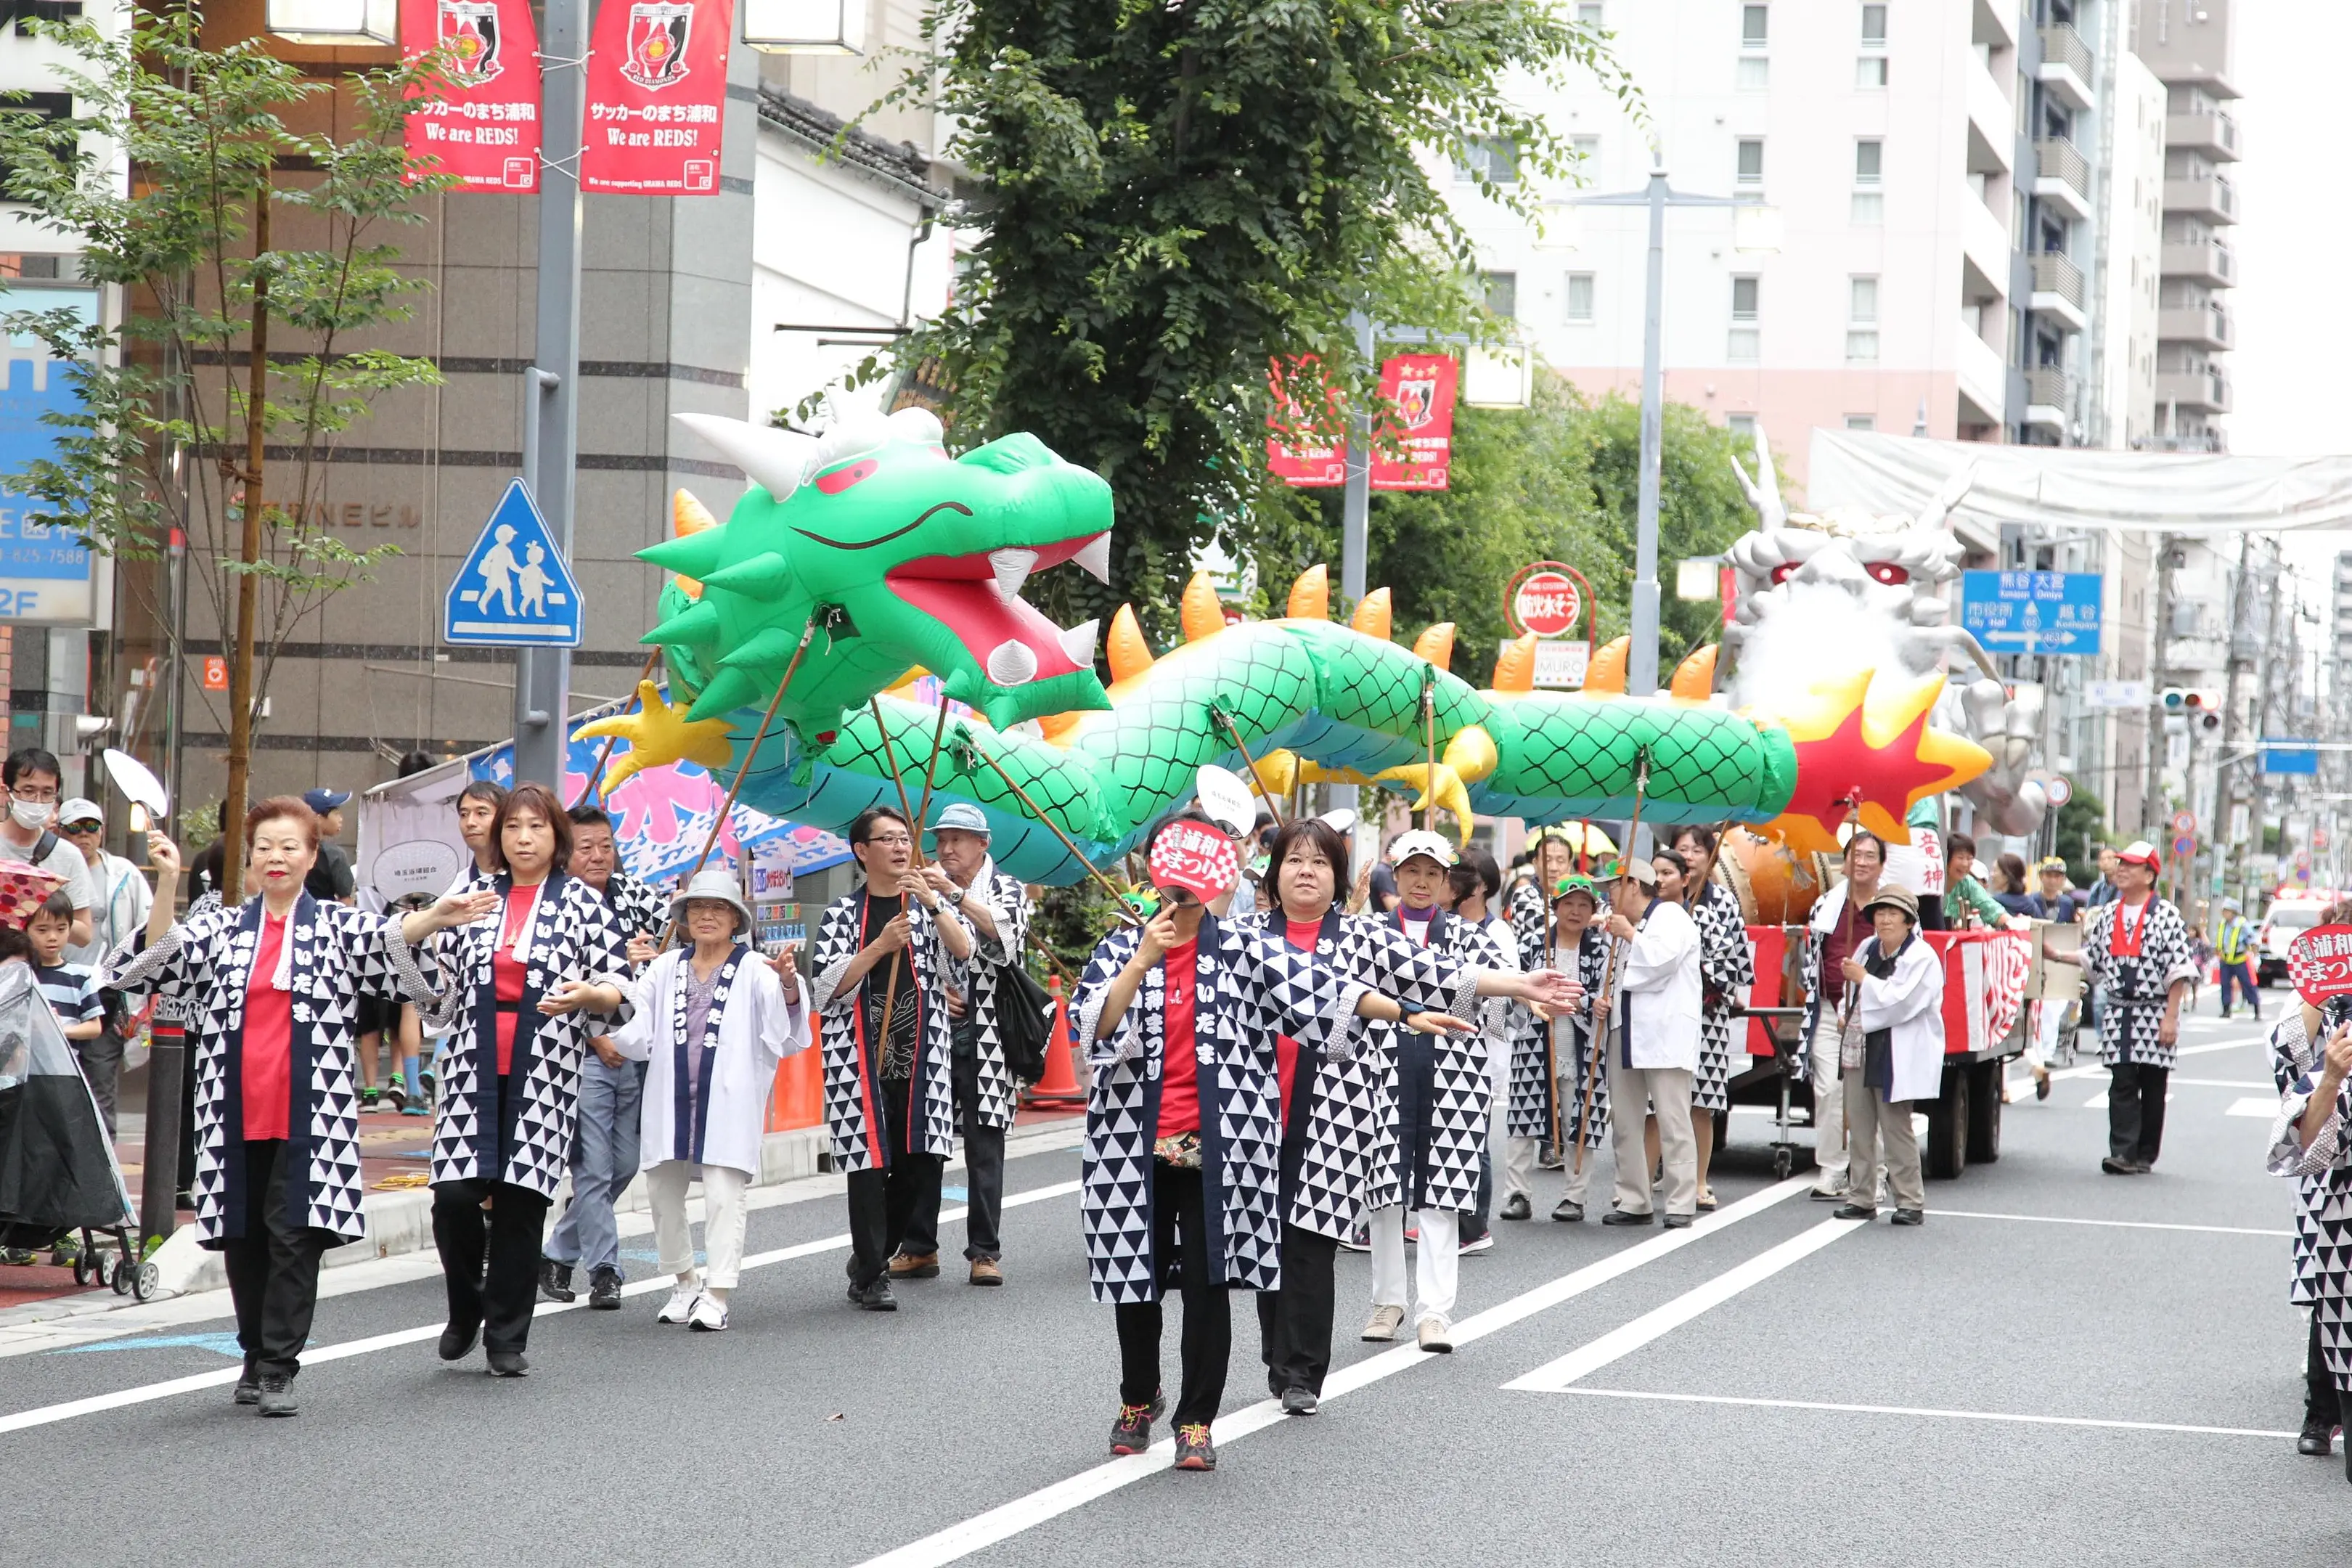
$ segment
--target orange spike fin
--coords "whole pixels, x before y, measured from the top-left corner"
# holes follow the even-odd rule
[[[1711,695],[1719,645],[1709,644],[1693,652],[1676,668],[1670,683],[1670,694],[1676,699],[1704,702]]]
[[[1442,670],[1450,670],[1450,661],[1454,651],[1456,629],[1454,623],[1437,623],[1426,628],[1416,640],[1412,649],[1415,657],[1430,663]]]
[[[1318,563],[1300,574],[1294,584],[1287,599],[1286,615],[1293,618],[1328,620],[1329,596],[1328,570],[1324,564]]]
[[[1499,693],[1523,693],[1534,690],[1534,667],[1538,637],[1531,633],[1519,637],[1499,654],[1495,666],[1491,689]]]
[[[1391,590],[1386,586],[1370,591],[1358,605],[1349,622],[1353,630],[1385,641],[1391,637]]]
[[[1211,574],[1204,570],[1193,574],[1182,595],[1180,613],[1181,628],[1187,643],[1202,640],[1224,627],[1223,613]]]
[[[673,499],[673,537],[683,538],[718,526],[718,520],[691,492],[682,488],[675,491]],[[702,584],[698,580],[679,575],[677,580],[682,591],[690,598],[699,599]]]
[[[1624,692],[1631,643],[1630,635],[1610,640],[1597,650],[1590,663],[1582,687],[1585,693],[1607,693],[1621,694]]]
[[[1115,684],[1142,674],[1152,666],[1154,658],[1140,630],[1139,625],[1130,605],[1122,605],[1113,617],[1107,646],[1107,655]]]

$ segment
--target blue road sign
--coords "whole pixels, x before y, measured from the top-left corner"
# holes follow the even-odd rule
[[[0,490],[0,620],[24,625],[88,626],[93,619],[92,554],[73,533],[37,521],[30,515],[41,503],[16,491]],[[29,334],[0,338],[0,473],[20,472],[33,462],[55,458],[60,432],[46,417],[79,412],[83,401],[70,379],[68,363],[50,359],[45,347]],[[96,289],[0,289],[0,310],[71,310],[84,321],[95,321],[99,304]]]
[[[517,478],[509,485],[446,595],[443,641],[453,644],[519,647],[577,647],[582,637],[582,597],[567,562],[554,545],[545,522],[522,479]]]
[[[2315,775],[2319,770],[2319,753],[2315,748],[2265,741],[2261,749],[2261,771],[2265,774]]]
[[[2103,580],[2100,574],[2047,572],[1968,571],[1962,574],[1962,624],[1990,653],[2093,655],[2099,654]]]

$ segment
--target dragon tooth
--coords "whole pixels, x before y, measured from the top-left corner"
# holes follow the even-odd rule
[[[991,552],[988,557],[998,595],[1008,602],[1018,596],[1038,557],[1038,552],[1028,548],[1008,547]]]
[[[1062,630],[1059,635],[1060,645],[1067,657],[1081,669],[1090,668],[1095,657],[1098,636],[1099,619],[1090,619],[1078,626]]]
[[[1014,639],[1009,639],[996,646],[988,656],[984,671],[992,683],[1001,687],[1011,687],[1026,683],[1034,678],[1038,668],[1035,654],[1024,644]]]
[[[1075,564],[1099,582],[1108,584],[1109,578],[1109,551],[1108,533],[1105,532],[1089,541],[1072,559]]]

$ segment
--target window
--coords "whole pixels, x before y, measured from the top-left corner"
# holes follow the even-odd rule
[[[12,8],[16,11],[15,35],[20,37],[34,37],[32,24],[36,21],[58,22],[83,17],[84,8],[79,0],[25,0]]]
[[[1571,323],[1591,323],[1595,318],[1595,275],[1588,271],[1567,274],[1565,292],[1565,319]]]
[[[1735,84],[1738,90],[1764,90],[1769,85],[1769,61],[1765,55],[1769,40],[1769,5],[1749,3],[1741,5],[1741,56],[1737,62]]]
[[[70,119],[74,112],[73,96],[68,92],[34,91],[22,93],[9,101],[0,104],[0,113],[28,115],[46,121]],[[5,187],[11,168],[5,163],[0,163],[0,202],[6,202]]]
[[[1889,84],[1888,59],[1884,55],[1864,55],[1857,58],[1855,85],[1857,89],[1866,90],[1885,89]]]
[[[1753,277],[1737,277],[1732,279],[1731,325],[1727,345],[1727,359],[1735,363],[1753,363],[1760,359],[1760,331],[1758,326],[1760,299],[1760,280]]]
[[[1849,327],[1846,333],[1846,359],[1851,363],[1874,363],[1878,357],[1878,301],[1879,281],[1875,276],[1856,276],[1849,279]]]
[[[1490,272],[1482,275],[1485,306],[1490,312],[1505,319],[1515,319],[1516,312],[1517,275],[1513,272]]]
[[[1874,140],[1858,140],[1854,145],[1853,189],[1850,205],[1850,222],[1855,226],[1878,226],[1884,222],[1884,196],[1882,192],[1883,157],[1883,141]]]
[[[1861,44],[1865,51],[1885,51],[1887,40],[1887,22],[1889,6],[1885,4],[1865,4],[1861,6]]]
[[[1580,26],[1589,29],[1597,29],[1602,26],[1604,22],[1604,5],[1592,0],[1583,0],[1576,7],[1576,20]]]
[[[1844,427],[1850,431],[1871,432],[1875,430],[1874,415],[1848,415],[1843,417]]]
[[[1743,138],[1736,142],[1736,184],[1742,187],[1759,187],[1763,184],[1764,168],[1764,142],[1761,139]]]
[[[1454,168],[1456,184],[1474,184],[1481,174],[1495,184],[1506,185],[1517,183],[1517,142],[1507,138],[1487,138],[1472,140],[1454,159]]]
[[[1570,137],[1570,146],[1579,163],[1585,166],[1583,171],[1588,177],[1592,174],[1591,165],[1597,163],[1601,153],[1601,137],[1590,134],[1580,134]]]
[[[1728,431],[1742,442],[1752,442],[1756,427],[1756,416],[1751,414],[1734,414],[1727,416],[1726,425]]]

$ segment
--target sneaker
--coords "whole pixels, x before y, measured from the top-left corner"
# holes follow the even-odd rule
[[[1848,1194],[1846,1187],[1842,1185],[1833,1189],[1816,1186],[1810,1191],[1809,1196],[1812,1201],[1840,1203],[1846,1201]]]
[[[895,1254],[887,1262],[887,1278],[892,1280],[924,1279],[939,1278],[940,1272],[937,1252],[919,1255],[902,1253]]]
[[[1004,1275],[998,1261],[991,1258],[978,1258],[971,1261],[969,1283],[976,1287],[1001,1287],[1004,1282]]]
[[[1402,1232],[1402,1238],[1405,1245],[1410,1246],[1417,1246],[1419,1239],[1418,1225],[1406,1226]]]
[[[1423,1318],[1417,1325],[1418,1348],[1426,1352],[1438,1353],[1451,1353],[1454,1348],[1450,1334],[1451,1323],[1444,1317],[1433,1315]]]
[[[436,1075],[430,1067],[421,1068],[418,1077],[422,1098],[428,1103],[434,1099],[436,1086]]]
[[[850,1300],[862,1310],[881,1312],[896,1312],[898,1306],[887,1278],[879,1278],[863,1289],[852,1286]]]
[[[726,1331],[729,1323],[729,1309],[706,1291],[696,1298],[688,1321],[689,1326],[693,1331],[715,1332]]]
[[[1150,1448],[1152,1424],[1158,1413],[1160,1401],[1156,1396],[1150,1405],[1122,1405],[1110,1438],[1110,1451],[1114,1456],[1128,1457],[1144,1453]]]
[[[591,1272],[589,1304],[590,1310],[616,1310],[622,1306],[624,1279],[616,1268],[606,1265],[598,1267]]]
[[[1404,1319],[1404,1310],[1402,1306],[1382,1304],[1376,1306],[1360,1337],[1365,1342],[1392,1342]]]
[[[480,1325],[478,1321],[469,1326],[450,1325],[442,1331],[437,1343],[437,1354],[444,1362],[455,1362],[463,1359],[471,1352],[478,1339]]]
[[[519,1378],[528,1375],[529,1364],[524,1353],[518,1351],[492,1351],[488,1355],[488,1373],[495,1378]]]
[[[576,1300],[576,1293],[572,1284],[572,1266],[542,1257],[540,1262],[539,1287],[541,1300],[567,1303]]]
[[[378,1108],[382,1090],[373,1087],[363,1087],[361,1091],[361,1109],[363,1112],[374,1110]]]
[[[259,1415],[266,1417],[293,1416],[299,1413],[299,1405],[290,1389],[291,1376],[284,1373],[265,1373],[260,1380],[257,1402]]]
[[[1546,1170],[1559,1170],[1564,1168],[1566,1162],[1561,1152],[1548,1142],[1544,1142],[1539,1147],[1538,1160],[1538,1168]]]
[[[677,1324],[688,1321],[701,1293],[698,1280],[691,1284],[682,1283],[677,1286],[656,1315],[657,1323]]]
[[[402,1108],[400,1114],[411,1117],[425,1117],[432,1114],[429,1105],[420,1099],[409,1102]]]
[[[1216,1459],[1209,1426],[1196,1423],[1180,1426],[1177,1430],[1177,1446],[1172,1468],[1197,1471],[1214,1471]]]
[[[13,1247],[0,1248],[0,1264],[16,1267],[30,1267],[36,1262],[36,1254],[30,1249]]]
[[[1342,1249],[1358,1253],[1369,1253],[1370,1247],[1368,1223],[1359,1222],[1350,1228],[1347,1237],[1339,1241],[1339,1245]]]
[[[1564,1223],[1580,1223],[1585,1217],[1584,1205],[1564,1197],[1555,1206],[1550,1215],[1552,1220]]]
[[[260,1396],[260,1384],[258,1371],[249,1362],[245,1367],[234,1389],[233,1403],[237,1405],[254,1405],[258,1404]]]
[[[395,1084],[384,1088],[380,1093],[380,1105],[396,1113],[405,1113],[408,1102],[404,1089]]]
[[[1531,1218],[1532,1209],[1528,1197],[1523,1194],[1514,1194],[1507,1201],[1500,1212],[1499,1218],[1507,1221],[1525,1221]]]
[[[1312,1415],[1318,1412],[1318,1399],[1315,1393],[1304,1387],[1294,1386],[1286,1389],[1281,1394],[1281,1406],[1285,1415]]]
[[[1490,1230],[1460,1242],[1457,1252],[1463,1255],[1490,1251],[1495,1247],[1495,1239]]]
[[[82,1254],[82,1250],[77,1239],[69,1235],[57,1240],[52,1247],[49,1258],[50,1267],[71,1267],[79,1261]]]

